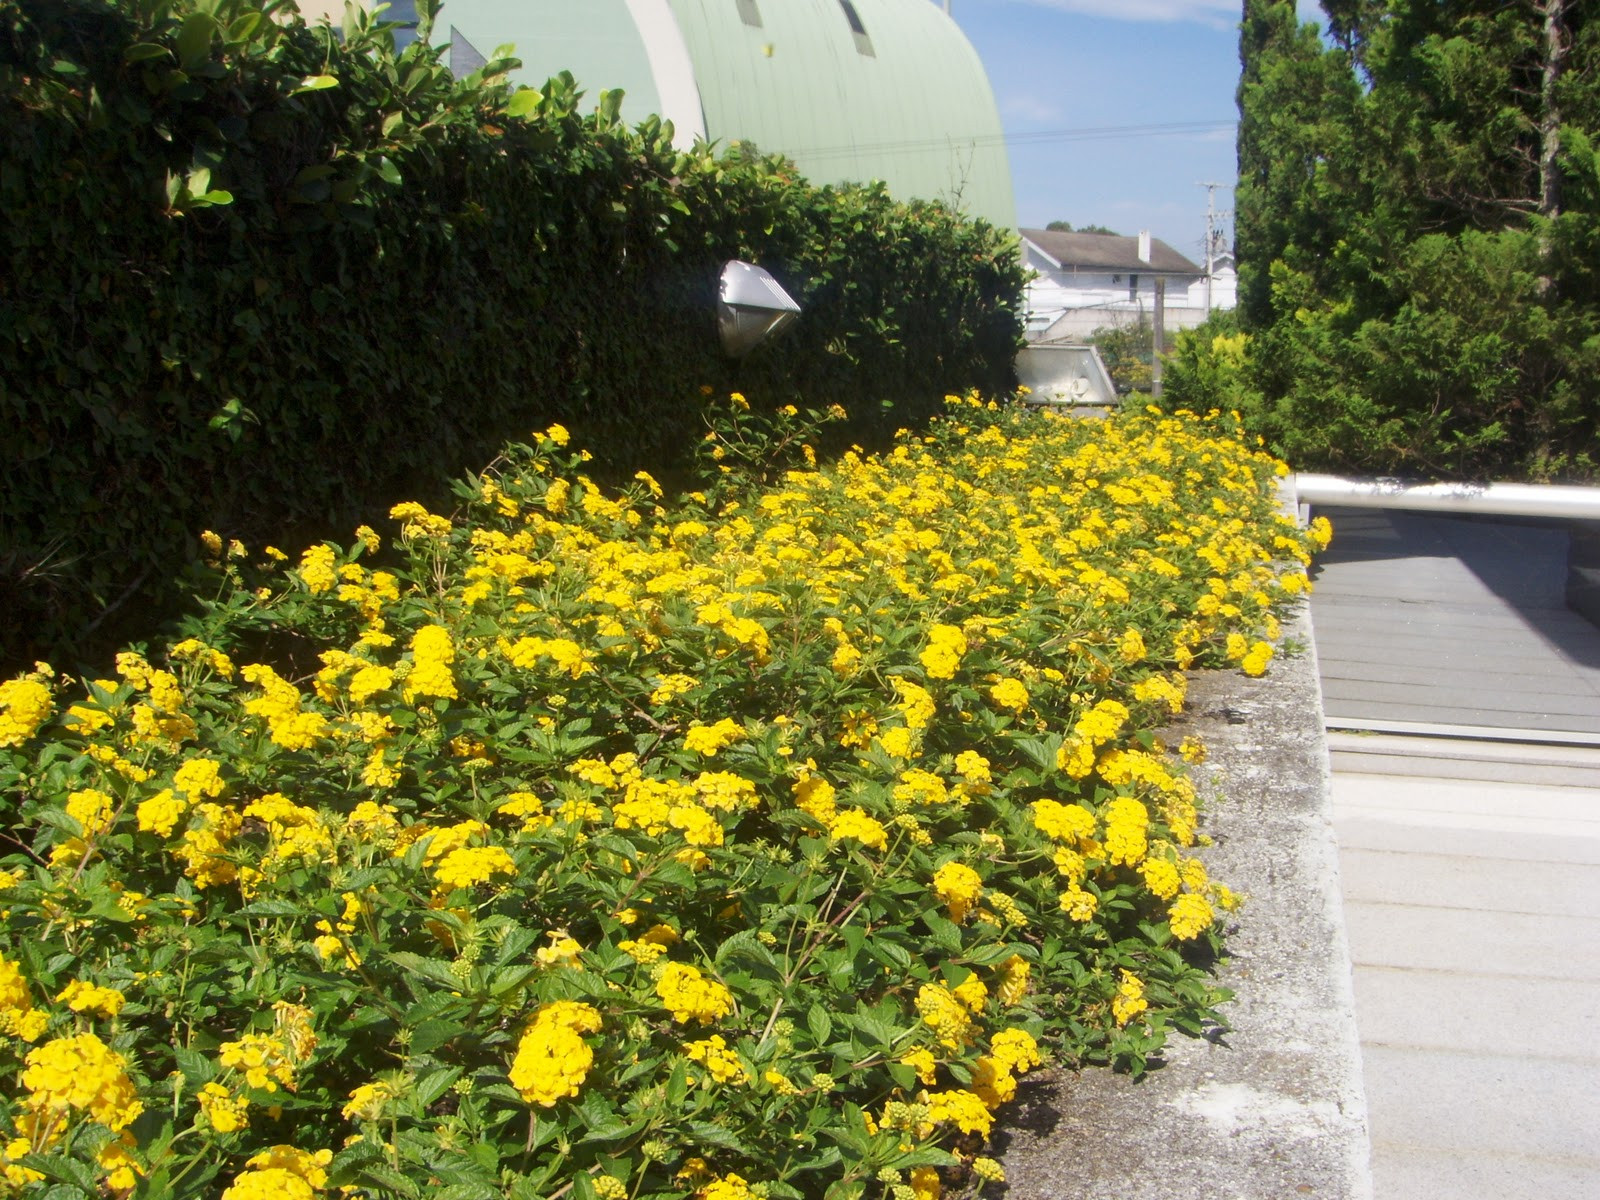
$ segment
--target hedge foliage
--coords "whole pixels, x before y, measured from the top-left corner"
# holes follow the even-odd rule
[[[470,78],[453,80],[426,38],[396,54],[388,27],[354,14],[341,32],[307,26],[278,0],[0,0],[0,237],[9,261],[0,281],[0,421],[6,430],[0,516],[0,661],[15,665],[43,653],[91,653],[149,626],[148,606],[171,594],[170,571],[205,526],[249,540],[291,540],[350,528],[362,512],[402,496],[441,497],[449,477],[482,463],[505,441],[557,420],[583,432],[615,472],[668,465],[704,432],[695,409],[704,389],[741,391],[764,409],[807,395],[848,403],[865,418],[848,435],[864,442],[925,418],[948,389],[1008,387],[1022,277],[1007,234],[929,203],[896,203],[879,187],[813,188],[779,158],[672,149],[668,126],[620,127],[618,94],[603,94],[586,114],[570,77],[515,92],[504,80],[515,60],[501,54]],[[806,309],[793,333],[741,365],[720,359],[712,310],[720,262],[733,256],[767,265]]]
[[[1191,666],[1268,670],[1279,610],[1308,588],[1304,565],[1328,534],[1277,512],[1273,459],[1238,442],[1233,422],[1135,414],[1084,422],[971,400],[887,452],[808,469],[815,420],[723,407],[705,454],[717,486],[673,500],[646,474],[620,492],[595,487],[565,429],[553,427],[460,486],[452,513],[403,504],[349,541],[285,555],[215,546],[212,601],[178,642],[83,681],[41,671],[0,684],[0,797],[14,835],[0,872],[0,1194],[244,1200],[327,1197],[450,1200],[936,1200],[944,1183],[997,1178],[983,1145],[1025,1072],[1047,1060],[1142,1065],[1171,1029],[1200,1033],[1226,995],[1205,976],[1234,894],[1207,873],[1197,794],[1183,772],[1204,746],[1163,746],[1154,732],[1182,708]]]

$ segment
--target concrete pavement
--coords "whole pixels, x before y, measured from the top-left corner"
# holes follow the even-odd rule
[[[1560,588],[1566,546],[1559,532],[1400,514],[1364,513],[1335,520],[1335,545],[1321,565],[1312,608],[1329,722],[1333,807],[1368,1111],[1374,1200],[1587,1200],[1600,1197],[1600,868],[1599,632],[1565,610]]]
[[[1600,793],[1578,788],[1402,778],[1339,772],[1332,785],[1368,1107],[1375,1200],[1543,1200],[1600,1197],[1600,915]]]

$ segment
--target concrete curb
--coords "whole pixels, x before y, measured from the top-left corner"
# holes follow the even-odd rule
[[[1212,875],[1250,898],[1233,918],[1218,983],[1237,992],[1224,1011],[1234,1028],[1214,1041],[1173,1036],[1162,1066],[1137,1083],[1108,1071],[1054,1072],[1028,1077],[996,1131],[994,1152],[1007,1170],[1007,1200],[1280,1200],[1301,1195],[1326,1200],[1371,1200],[1369,1138],[1349,952],[1345,932],[1319,679],[1307,605],[1285,624],[1285,640],[1305,649],[1277,659],[1267,676],[1255,680],[1236,672],[1206,672],[1191,677],[1188,712],[1167,733],[1173,740],[1190,733],[1206,741],[1211,757],[1194,775],[1208,803],[1201,822],[1216,844],[1202,854]]]

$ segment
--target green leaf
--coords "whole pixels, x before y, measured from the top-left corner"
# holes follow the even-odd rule
[[[113,896],[103,891],[96,891],[89,907],[89,915],[116,923],[127,923],[135,919],[118,904]]]
[[[719,946],[714,961],[720,970],[729,959],[741,959],[763,968],[771,978],[781,978],[782,972],[776,959],[768,948],[760,941],[758,931],[751,929],[743,929],[730,936]]]
[[[935,1146],[922,1146],[892,1159],[888,1165],[896,1169],[907,1169],[918,1166],[955,1166],[960,1160],[947,1151]]]
[[[460,990],[461,981],[452,969],[452,964],[443,960],[427,958],[412,952],[398,951],[385,955],[386,959],[408,972],[454,990]]]
[[[904,947],[883,937],[874,937],[867,945],[867,950],[873,957],[891,967],[901,971],[908,971],[913,965],[912,955]]]
[[[175,43],[180,64],[186,70],[190,70],[210,57],[212,39],[219,31],[218,22],[210,15],[203,12],[193,12],[185,19],[176,36]]]
[[[434,1070],[418,1080],[415,1086],[414,1094],[419,1104],[424,1108],[431,1106],[445,1093],[464,1072],[461,1067],[447,1067]]]
[[[693,1138],[703,1145],[728,1150],[734,1153],[756,1158],[757,1152],[733,1133],[722,1126],[703,1121],[690,1120],[688,1126]]]
[[[136,43],[128,48],[124,53],[124,61],[131,64],[169,56],[170,52],[167,47],[153,43]]]
[[[226,32],[226,39],[229,43],[237,45],[248,41],[259,27],[264,19],[263,13],[258,12],[246,12],[230,23]]]
[[[525,956],[530,948],[541,939],[541,933],[520,925],[513,925],[508,929],[499,945],[494,961],[496,966],[503,966]]]
[[[290,95],[299,95],[305,93],[325,90],[337,87],[340,82],[337,76],[329,74],[320,74],[312,76],[306,76],[301,82],[299,86],[291,91]]]
[[[680,1058],[676,1063],[666,1085],[666,1097],[668,1108],[674,1110],[678,1109],[682,1105],[687,1094],[688,1084],[687,1064]]]
[[[364,1166],[356,1175],[357,1180],[362,1183],[375,1184],[379,1187],[405,1197],[421,1197],[423,1193],[419,1187],[407,1174],[377,1163]]]
[[[826,1044],[832,1033],[832,1021],[827,1011],[819,1002],[811,1006],[806,1014],[807,1027],[816,1045],[820,1047]]]
[[[173,1047],[174,1059],[188,1086],[195,1090],[214,1079],[218,1071],[217,1066],[209,1056],[184,1047]]]
[[[536,88],[522,88],[512,95],[506,106],[506,114],[511,117],[526,117],[537,112],[544,100],[544,94]]]
[[[959,952],[963,946],[960,928],[943,916],[930,911],[923,914],[923,921],[928,926],[931,937],[937,946],[951,952]]]
[[[252,903],[239,909],[232,916],[249,918],[304,918],[315,914],[307,906],[286,900],[276,899],[267,899]]]
[[[617,1119],[608,1123],[591,1128],[580,1141],[580,1143],[597,1142],[621,1142],[644,1128],[647,1122],[643,1120],[628,1122]]]
[[[463,1032],[457,1023],[438,1020],[429,1020],[423,1022],[412,1030],[410,1048],[413,1053],[420,1054],[427,1053],[451,1041]]]
[[[95,1170],[87,1163],[60,1153],[44,1154],[30,1154],[18,1157],[15,1161],[21,1165],[39,1172],[48,1178],[58,1181],[62,1186],[50,1189],[48,1194],[76,1197],[82,1196],[97,1197],[99,1193]]]
[[[970,948],[966,951],[965,958],[968,963],[978,966],[991,966],[1011,957],[1015,948],[1009,944],[992,943]]]

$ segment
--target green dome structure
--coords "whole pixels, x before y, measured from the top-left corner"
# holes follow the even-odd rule
[[[672,122],[680,145],[701,138],[725,145],[739,140],[792,158],[807,177],[818,183],[883,180],[895,197],[935,199],[1001,227],[1016,228],[1011,180],[997,107],[982,62],[951,16],[931,0],[551,0],[446,0],[435,25],[434,40],[450,42],[452,69],[464,74],[509,42],[524,64],[515,81],[536,87],[565,69],[591,94],[623,88],[623,118],[633,123],[655,113]]]

